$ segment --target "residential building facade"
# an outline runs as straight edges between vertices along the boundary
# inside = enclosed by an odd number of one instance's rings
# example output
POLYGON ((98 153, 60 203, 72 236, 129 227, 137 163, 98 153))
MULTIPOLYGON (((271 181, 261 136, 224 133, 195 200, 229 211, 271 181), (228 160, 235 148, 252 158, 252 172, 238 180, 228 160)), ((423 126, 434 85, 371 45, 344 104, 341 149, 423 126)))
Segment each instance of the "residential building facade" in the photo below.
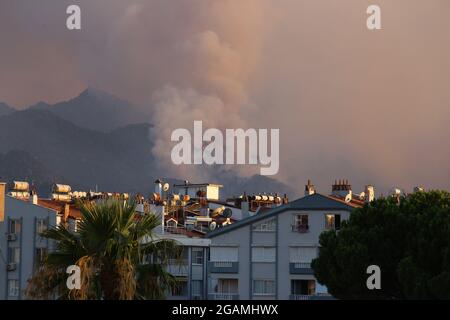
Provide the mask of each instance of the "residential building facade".
POLYGON ((306 196, 289 203, 257 214, 221 229, 216 230, 208 234, 207 238, 211 239, 208 267, 208 299, 260 299, 305 300, 330 298, 327 292, 327 288, 319 284, 315 278, 311 266, 311 262, 318 254, 319 236, 324 230, 334 229, 338 230, 342 221, 348 219, 351 211, 363 203, 347 199, 336 194, 329 196, 309 192, 306 196))

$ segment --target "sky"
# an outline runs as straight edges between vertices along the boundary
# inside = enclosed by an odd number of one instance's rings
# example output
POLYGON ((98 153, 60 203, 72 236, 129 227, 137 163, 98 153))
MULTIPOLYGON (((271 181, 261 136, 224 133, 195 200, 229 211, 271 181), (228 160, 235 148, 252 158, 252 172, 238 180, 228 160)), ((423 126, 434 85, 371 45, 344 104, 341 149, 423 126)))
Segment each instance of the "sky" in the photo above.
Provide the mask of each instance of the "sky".
MULTIPOLYGON (((205 126, 216 128, 280 128, 280 172, 274 177, 300 190, 310 178, 320 191, 328 193, 334 179, 348 179, 358 190, 371 183, 380 190, 398 187, 410 190, 416 185, 450 190, 450 125, 450 25, 448 0, 341 0, 210 0, 149 0, 145 1, 95 0, 0 0, 0 100, 20 109, 40 101, 53 103, 72 98, 88 86, 99 88, 153 111, 155 146, 152 152, 166 164, 170 155, 169 133, 176 128, 192 128, 193 120, 203 120, 205 126), (81 7, 82 31, 68 31, 65 26, 67 5, 77 4, 81 7), (371 31, 366 28, 366 9, 371 4, 380 5, 382 30, 371 31)), ((213 172, 204 177, 202 170, 170 167, 166 168, 191 179, 213 179, 213 172)), ((243 175, 252 173, 254 169, 236 168, 243 175)))

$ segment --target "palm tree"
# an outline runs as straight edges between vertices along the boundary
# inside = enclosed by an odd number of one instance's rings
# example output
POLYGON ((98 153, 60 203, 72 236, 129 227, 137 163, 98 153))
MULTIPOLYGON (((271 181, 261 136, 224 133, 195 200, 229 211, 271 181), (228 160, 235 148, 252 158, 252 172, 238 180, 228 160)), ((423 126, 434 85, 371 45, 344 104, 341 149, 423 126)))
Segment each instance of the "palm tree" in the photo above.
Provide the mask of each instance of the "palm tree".
POLYGON ((82 216, 77 232, 70 232, 64 224, 46 231, 41 235, 56 242, 56 250, 49 253, 29 282, 26 293, 31 298, 47 299, 54 297, 62 299, 163 299, 166 291, 176 285, 176 279, 165 270, 169 260, 181 256, 181 247, 173 240, 157 239, 154 235, 154 230, 160 223, 160 218, 154 214, 136 215, 135 204, 118 200, 109 200, 98 202, 78 202, 82 216), (66 268, 71 265, 77 265, 81 271, 81 290, 68 290, 66 284, 67 277, 66 268))

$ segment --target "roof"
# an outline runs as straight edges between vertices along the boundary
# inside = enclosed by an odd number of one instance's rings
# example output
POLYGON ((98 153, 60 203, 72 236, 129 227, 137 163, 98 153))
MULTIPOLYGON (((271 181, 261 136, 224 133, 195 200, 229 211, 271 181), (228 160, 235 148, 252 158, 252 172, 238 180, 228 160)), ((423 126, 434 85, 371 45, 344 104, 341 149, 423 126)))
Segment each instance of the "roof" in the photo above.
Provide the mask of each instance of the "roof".
POLYGON ((198 184, 192 183, 188 183, 190 184, 174 184, 174 187, 197 187, 214 186, 222 187, 224 186, 220 184, 210 183, 196 183, 198 184))
POLYGON ((216 230, 207 234, 206 237, 211 238, 230 231, 240 228, 261 220, 278 215, 283 212, 291 210, 324 210, 337 211, 335 210, 351 211, 360 206, 356 206, 356 204, 350 204, 336 197, 323 195, 316 192, 315 194, 306 196, 298 199, 286 204, 276 207, 241 220, 222 228, 216 230))
POLYGON ((65 202, 47 199, 38 199, 38 205, 47 208, 57 211, 59 213, 64 213, 64 209, 66 204, 69 205, 69 217, 75 219, 81 219, 82 215, 80 210, 73 204, 70 204, 65 202))

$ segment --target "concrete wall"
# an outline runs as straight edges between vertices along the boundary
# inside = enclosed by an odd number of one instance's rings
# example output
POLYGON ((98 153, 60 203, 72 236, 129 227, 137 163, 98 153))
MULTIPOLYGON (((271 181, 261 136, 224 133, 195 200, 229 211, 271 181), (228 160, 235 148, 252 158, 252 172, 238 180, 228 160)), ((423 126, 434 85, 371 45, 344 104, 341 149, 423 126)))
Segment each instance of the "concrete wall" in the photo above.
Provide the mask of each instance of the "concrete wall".
POLYGON ((0 256, 0 299, 25 299, 23 292, 27 285, 27 280, 32 276, 34 265, 36 248, 49 248, 50 245, 47 240, 38 236, 36 228, 36 219, 46 219, 48 226, 56 226, 56 212, 52 210, 41 207, 25 201, 6 196, 5 201, 5 220, 0 223, 0 256), (17 269, 13 271, 6 271, 9 257, 9 253, 10 248, 16 248, 20 248, 20 262, 17 266, 17 269), (21 223, 21 232, 17 234, 17 240, 8 242, 7 237, 10 219, 20 219, 21 223), (8 279, 20 280, 20 292, 18 297, 12 297, 8 296, 8 279))
MULTIPOLYGON (((318 247, 319 236, 325 229, 325 214, 341 214, 341 220, 349 219, 349 211, 339 210, 321 210, 291 210, 282 212, 272 217, 276 219, 276 227, 274 231, 257 231, 252 228, 265 220, 261 220, 218 235, 211 238, 211 246, 237 246, 239 251, 239 274, 209 273, 209 279, 231 278, 239 280, 239 299, 289 299, 291 292, 291 280, 316 280, 312 274, 290 274, 290 247, 304 246, 318 247), (252 262, 251 248, 262 246, 276 248, 275 262, 252 262), (252 280, 275 280, 275 293, 271 295, 252 295, 252 280), (294 218, 298 214, 307 214, 309 227, 308 232, 299 232, 292 229, 294 218)), ((316 291, 323 291, 320 285, 316 282, 316 291)))

